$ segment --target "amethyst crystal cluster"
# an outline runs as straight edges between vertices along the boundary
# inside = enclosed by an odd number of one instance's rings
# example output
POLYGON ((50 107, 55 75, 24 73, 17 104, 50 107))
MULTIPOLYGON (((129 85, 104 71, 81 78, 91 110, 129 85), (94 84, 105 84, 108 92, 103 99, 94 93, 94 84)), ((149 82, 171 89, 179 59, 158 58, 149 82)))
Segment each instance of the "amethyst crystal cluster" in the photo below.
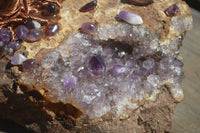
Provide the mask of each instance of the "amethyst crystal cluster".
MULTIPOLYGON (((64 40, 60 46, 54 49, 43 49, 36 55, 35 64, 38 66, 23 73, 21 78, 20 83, 28 86, 29 90, 35 89, 44 94, 41 90, 45 88, 45 97, 49 100, 55 103, 61 102, 65 104, 70 104, 82 112, 81 118, 85 123, 110 119, 125 119, 138 107, 141 102, 150 101, 155 101, 157 96, 163 87, 167 86, 171 92, 172 96, 178 101, 181 101, 183 97, 183 93, 181 88, 182 72, 183 63, 177 59, 176 51, 178 51, 178 46, 181 39, 181 35, 178 39, 172 39, 167 42, 159 42, 159 36, 142 26, 133 26, 125 23, 117 24, 100 25, 94 28, 94 24, 92 30, 88 30, 85 28, 92 25, 88 23, 82 26, 82 30, 86 29, 87 32, 80 32, 76 31, 72 33, 64 40), (87 34, 90 31, 94 34, 87 34)), ((183 32, 178 28, 177 31, 183 32)), ((182 24, 186 23, 183 20, 182 24)))
MULTIPOLYGON (((41 24, 38 22, 34 20, 29 20, 23 25, 19 25, 16 29, 15 36, 16 36, 18 40, 16 41, 12 41, 11 38, 11 31, 7 28, 2 28, 0 31, 0 41, 2 44, 2 48, 4 45, 4 52, 7 53, 12 53, 17 50, 20 49, 22 41, 23 40, 30 42, 34 42, 39 40, 43 37, 43 33, 41 24)), ((46 35, 49 36, 55 35, 59 29, 59 28, 58 24, 51 24, 47 26, 46 31, 46 35)))

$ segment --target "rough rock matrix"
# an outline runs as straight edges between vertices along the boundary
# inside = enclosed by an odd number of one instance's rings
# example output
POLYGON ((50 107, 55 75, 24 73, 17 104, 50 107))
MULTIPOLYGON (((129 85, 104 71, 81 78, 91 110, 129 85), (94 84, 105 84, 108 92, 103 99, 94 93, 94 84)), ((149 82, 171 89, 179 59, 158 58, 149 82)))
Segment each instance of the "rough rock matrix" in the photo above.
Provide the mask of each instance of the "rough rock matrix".
MULTIPOLYGON (((179 51, 185 32, 191 29, 192 21, 191 14, 187 5, 183 1, 167 0, 156 0, 152 3, 144 6, 138 6, 124 0, 119 0, 107 1, 105 0, 97 1, 97 6, 93 11, 85 12, 79 12, 79 9, 90 1, 86 0, 82 1, 65 0, 62 5, 60 25, 62 26, 57 35, 47 39, 43 39, 40 43, 24 43, 23 45, 29 53, 28 58, 34 58, 35 63, 34 67, 23 71, 20 75, 18 83, 27 96, 31 96, 31 101, 37 104, 47 116, 48 120, 60 122, 62 126, 74 132, 159 132, 169 131, 172 114, 176 102, 180 102, 184 97, 181 85, 183 74, 182 70, 183 64, 179 55, 179 51), (133 25, 119 19, 118 16, 120 11, 130 12, 138 15, 142 18, 143 23, 139 25, 133 25), (174 4, 177 4, 176 11, 171 11, 172 16, 166 15, 166 9, 170 13, 169 7, 174 4), (161 121, 156 125, 156 121, 161 121), (87 25, 81 26, 85 23, 87 25)), ((18 122, 23 125, 23 122, 18 122)))

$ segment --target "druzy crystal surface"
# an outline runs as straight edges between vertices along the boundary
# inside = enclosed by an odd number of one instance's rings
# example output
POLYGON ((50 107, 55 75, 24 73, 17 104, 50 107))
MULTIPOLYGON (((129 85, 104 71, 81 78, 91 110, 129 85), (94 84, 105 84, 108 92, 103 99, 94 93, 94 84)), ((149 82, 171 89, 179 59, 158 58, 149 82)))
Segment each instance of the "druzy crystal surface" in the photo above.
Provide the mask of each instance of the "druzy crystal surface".
MULTIPOLYGON (((173 96, 177 101, 181 101, 183 97, 183 93, 181 88, 182 72, 181 71, 183 64, 177 57, 176 51, 178 51, 180 39, 179 38, 173 38, 163 42, 159 42, 159 36, 142 26, 134 26, 124 23, 116 24, 100 25, 97 28, 97 32, 93 35, 86 34, 76 31, 72 33, 55 49, 44 49, 39 52, 35 58, 36 63, 36 67, 22 74, 21 80, 21 84, 27 85, 29 90, 37 90, 49 100, 54 103, 59 103, 70 104, 82 112, 82 116, 79 116, 83 123, 112 119, 124 119, 129 117, 132 113, 142 102, 149 101, 155 101, 157 96, 163 87, 167 86, 173 96)), ((181 33, 183 29, 177 29, 181 33)), ((180 24, 184 25, 184 20, 180 24)))

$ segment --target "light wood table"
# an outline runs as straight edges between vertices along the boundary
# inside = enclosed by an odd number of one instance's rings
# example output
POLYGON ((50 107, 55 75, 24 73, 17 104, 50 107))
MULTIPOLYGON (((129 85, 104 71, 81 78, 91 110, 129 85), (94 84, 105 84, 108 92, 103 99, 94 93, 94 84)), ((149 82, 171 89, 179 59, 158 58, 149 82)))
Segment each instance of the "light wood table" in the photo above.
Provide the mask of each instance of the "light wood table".
POLYGON ((172 133, 200 133, 200 14, 197 10, 191 9, 193 16, 193 29, 187 33, 186 37, 181 48, 181 56, 183 57, 184 67, 185 78, 184 79, 182 85, 184 92, 185 97, 184 99, 177 107, 174 114, 173 119, 172 133))

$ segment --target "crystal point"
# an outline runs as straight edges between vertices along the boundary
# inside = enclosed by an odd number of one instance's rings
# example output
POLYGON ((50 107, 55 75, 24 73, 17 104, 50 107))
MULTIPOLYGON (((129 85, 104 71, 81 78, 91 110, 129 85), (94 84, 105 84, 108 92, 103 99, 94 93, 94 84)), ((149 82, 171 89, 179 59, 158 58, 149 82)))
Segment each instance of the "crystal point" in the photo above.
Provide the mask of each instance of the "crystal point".
POLYGON ((14 54, 13 59, 12 57, 11 64, 14 65, 22 65, 22 64, 26 59, 26 57, 21 54, 14 54))
POLYGON ((102 73, 105 68, 105 64, 104 60, 101 56, 97 55, 96 55, 92 57, 89 62, 89 66, 91 70, 94 75, 98 75, 102 74, 102 73))
POLYGON ((72 88, 76 85, 77 79, 77 78, 73 76, 69 76, 65 79, 64 84, 64 86, 67 88, 72 88))

